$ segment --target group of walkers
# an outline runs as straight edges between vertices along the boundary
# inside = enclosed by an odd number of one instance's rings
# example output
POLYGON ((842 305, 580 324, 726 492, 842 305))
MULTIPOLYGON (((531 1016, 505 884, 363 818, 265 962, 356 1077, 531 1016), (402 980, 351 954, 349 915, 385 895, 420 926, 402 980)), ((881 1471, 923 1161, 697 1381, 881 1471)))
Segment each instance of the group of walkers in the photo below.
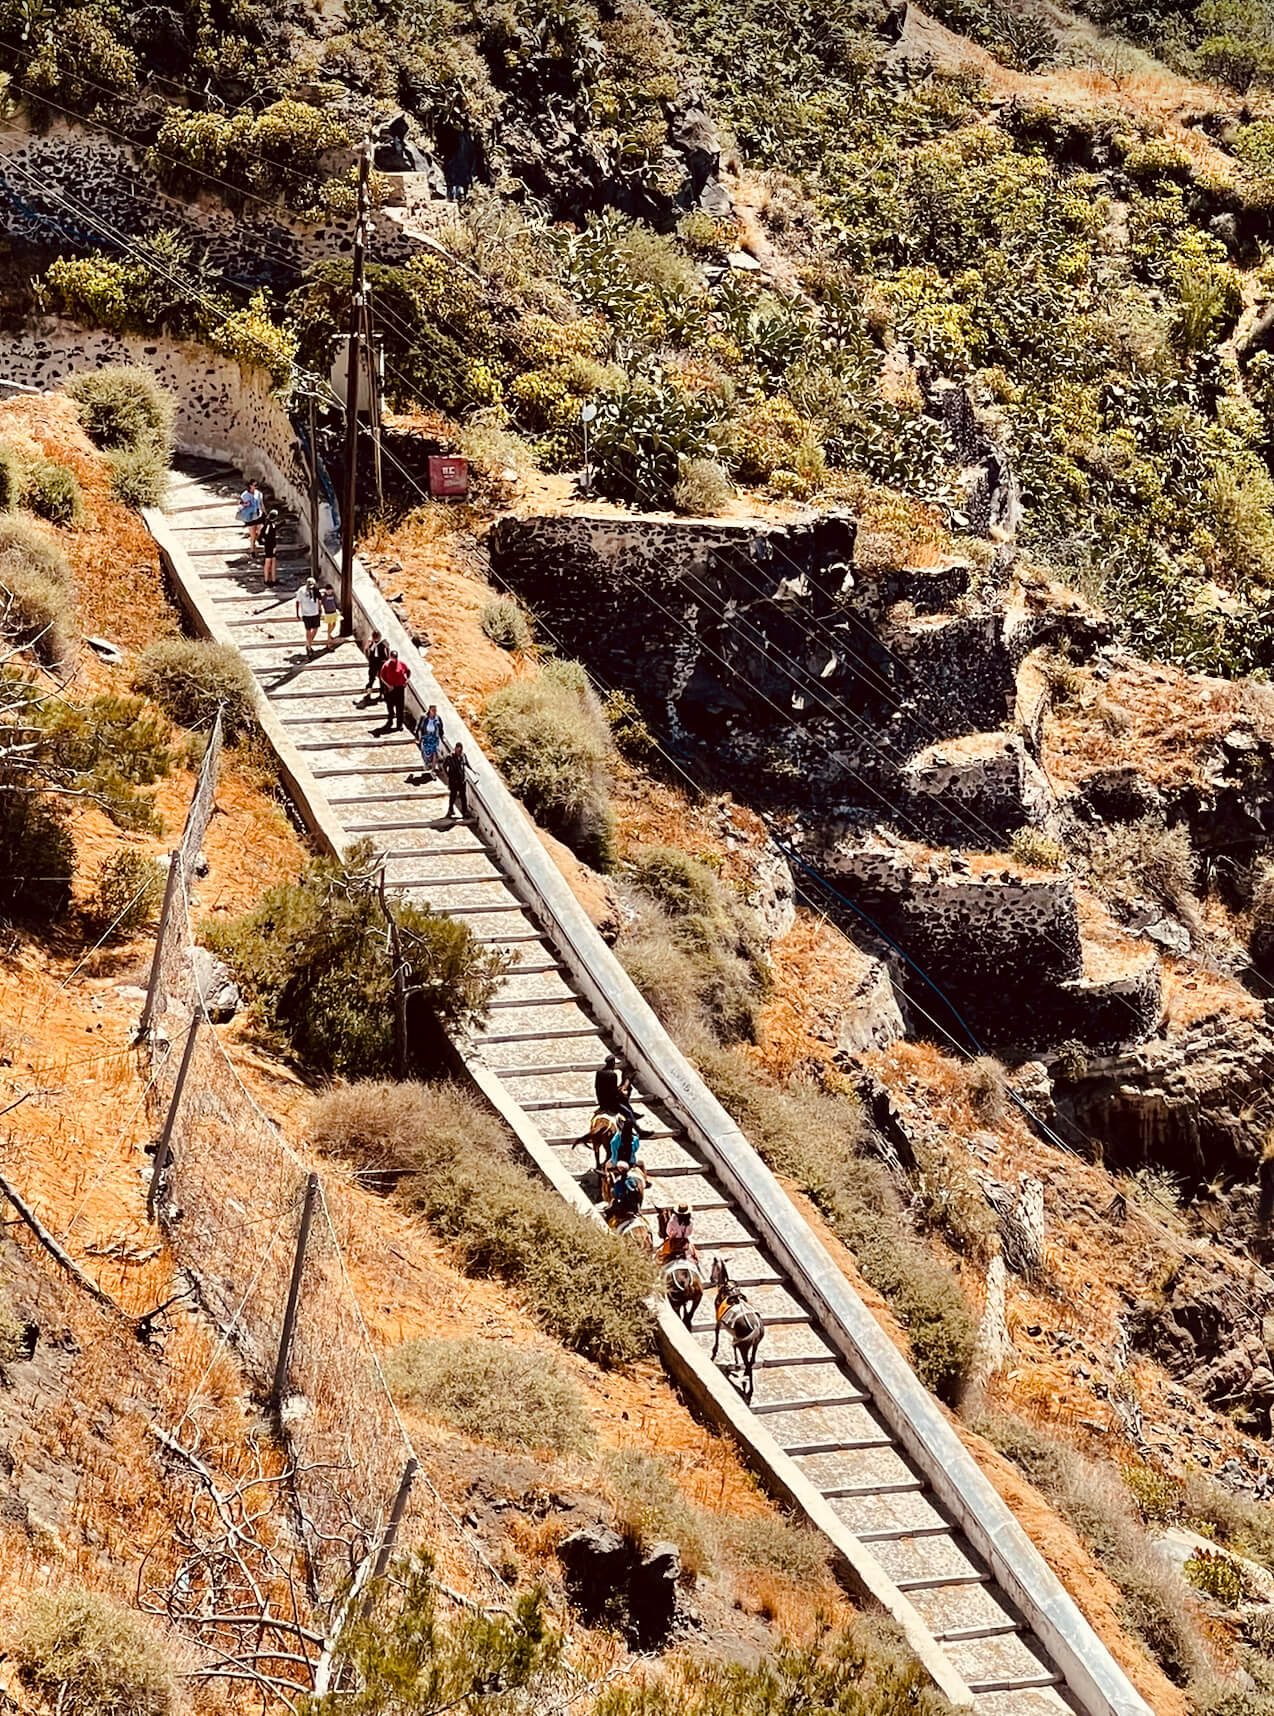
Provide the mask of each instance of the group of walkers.
MULTIPOLYGON (((416 722, 415 731, 420 748, 423 773, 408 778, 413 785, 440 775, 449 789, 446 819, 468 818, 468 778, 471 768, 460 741, 448 748, 437 706, 432 704, 416 722)), ((365 704, 379 694, 384 703, 387 718, 376 736, 407 730, 406 692, 412 671, 377 630, 373 630, 366 650, 368 674, 364 697, 354 702, 365 704)), ((268 588, 277 585, 278 512, 268 509, 258 483, 252 478, 240 496, 237 518, 247 527, 250 553, 263 552, 263 582, 268 588)), ((341 609, 332 585, 308 578, 296 593, 296 614, 304 629, 307 660, 313 656, 320 623, 326 628, 325 648, 334 648, 341 609)))
MULTIPOLYGON (((461 742, 446 746, 443 722, 434 703, 416 720, 415 733, 421 756, 421 772, 408 777, 409 784, 418 784, 441 775, 449 794, 446 819, 468 818, 467 784, 471 768, 461 742)), ((379 693, 386 707, 385 725, 376 730, 379 737, 407 729, 406 692, 412 670, 377 630, 372 630, 367 647, 367 680, 363 696, 355 701, 364 705, 379 693)))

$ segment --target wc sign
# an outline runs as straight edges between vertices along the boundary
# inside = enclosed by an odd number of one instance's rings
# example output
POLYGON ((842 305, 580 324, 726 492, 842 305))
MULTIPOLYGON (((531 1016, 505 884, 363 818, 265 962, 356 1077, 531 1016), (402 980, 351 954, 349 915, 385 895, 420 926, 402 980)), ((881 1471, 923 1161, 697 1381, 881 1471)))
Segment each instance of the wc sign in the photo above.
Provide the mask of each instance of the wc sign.
POLYGON ((467 496, 469 483, 469 467, 467 459, 461 457, 433 455, 429 457, 428 466, 429 492, 434 498, 467 496))

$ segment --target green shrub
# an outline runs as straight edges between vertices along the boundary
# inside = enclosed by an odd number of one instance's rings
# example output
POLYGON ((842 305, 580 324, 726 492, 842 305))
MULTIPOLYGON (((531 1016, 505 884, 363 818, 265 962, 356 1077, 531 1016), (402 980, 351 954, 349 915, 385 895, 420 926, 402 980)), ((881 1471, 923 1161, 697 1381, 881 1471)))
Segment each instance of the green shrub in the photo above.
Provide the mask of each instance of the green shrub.
POLYGON ((778 1716, 779 1712, 815 1711, 824 1716, 942 1716, 950 1710, 893 1624, 856 1616, 843 1630, 819 1629, 811 1643, 798 1647, 785 1642, 756 1662, 687 1657, 679 1661, 676 1679, 662 1678, 639 1686, 623 1685, 604 1691, 595 1704, 595 1716, 778 1716))
POLYGON ((43 744, 61 783, 91 794, 118 826, 160 832, 163 827, 153 809, 153 796, 140 791, 164 777, 173 765, 169 725, 139 698, 106 693, 79 704, 52 701, 40 711, 43 744))
POLYGON ((110 365, 74 377, 65 387, 66 394, 76 403, 85 432, 97 447, 110 451, 152 449, 165 464, 172 446, 175 398, 159 381, 154 372, 141 366, 110 365))
POLYGON ((620 754, 633 763, 649 768, 660 756, 659 742, 647 724, 637 703, 628 692, 622 689, 615 689, 608 693, 603 705, 603 711, 610 728, 613 742, 620 754))
MULTIPOLYGON (((351 848, 345 864, 328 858, 311 861, 298 881, 275 884, 247 914, 207 926, 207 942, 231 964, 264 1029, 306 1064, 323 1073, 376 1075, 390 1071, 395 1063, 395 982, 369 842, 351 848)), ((408 1059, 416 1069, 431 1069, 441 1052, 433 1022, 459 1029, 482 1017, 504 969, 501 955, 483 949, 463 923, 393 899, 389 907, 399 927, 404 958, 409 964, 408 1059)))
POLYGON ((78 478, 70 468, 52 460, 40 458, 28 461, 22 492, 23 504, 36 515, 56 524, 73 525, 81 523, 84 516, 83 498, 78 478))
POLYGON ((250 669, 235 647, 202 640, 167 638, 151 643, 141 654, 134 673, 134 688, 157 703, 172 720, 189 729, 210 728, 218 708, 222 710, 223 732, 228 740, 236 739, 255 726, 255 683, 250 669))
POLYGON ((168 490, 169 471, 166 457, 152 446, 144 445, 136 448, 118 448, 107 455, 112 496, 124 505, 136 509, 162 506, 168 490))
POLYGON ((20 777, 0 771, 0 920, 41 925, 63 916, 69 906, 75 850, 63 803, 35 791, 19 790, 20 777))
POLYGON ((0 513, 9 512, 21 503, 25 471, 25 464, 16 449, 8 442, 0 441, 0 513))
POLYGON ((1032 825, 1027 825, 1014 831, 1010 840, 1010 849, 1015 859, 1022 865, 1056 871, 1064 869, 1068 861, 1066 849, 1060 842, 1032 825))
POLYGON ((583 1450, 591 1440, 591 1422, 583 1394, 553 1355, 477 1338, 412 1341, 390 1350, 385 1367, 391 1391, 422 1414, 454 1425, 471 1435, 503 1446, 548 1449, 558 1454, 583 1450))
POLYGON ((484 707, 484 724, 495 757, 512 791, 522 798, 529 812, 588 862, 604 870, 614 863, 615 819, 608 797, 605 767, 610 750, 610 733, 600 704, 578 662, 549 661, 536 679, 516 682, 493 693, 484 707))
POLYGON ((65 588, 37 572, 29 571, 7 559, 0 566, 0 636, 21 647, 28 648, 45 665, 60 671, 69 668, 77 651, 79 640, 78 626, 65 588))
POLYGON ((1244 1581, 1242 1571, 1236 1562, 1223 1553, 1200 1549, 1186 1560, 1183 1567, 1184 1577, 1199 1591, 1224 1607, 1233 1607, 1241 1601, 1244 1593, 1244 1581))
POLYGON ((70 561, 57 537, 43 526, 21 514, 0 515, 0 578, 10 565, 36 573, 51 583, 65 588, 71 584, 72 572, 70 561))
POLYGON ((654 1329, 647 1301, 656 1283, 652 1260, 567 1205, 559 1196, 509 1160, 510 1140, 491 1114, 455 1086, 361 1083, 331 1092, 316 1104, 311 1134, 317 1147, 350 1159, 372 1174, 399 1176, 401 1194, 449 1245, 468 1274, 504 1280, 519 1294, 541 1325, 568 1347, 603 1365, 624 1365, 651 1353, 654 1329))
POLYGON ((647 1553, 658 1540, 676 1541, 680 1550, 683 1573, 692 1579, 709 1570, 710 1560, 703 1514, 687 1502, 661 1459, 638 1449, 628 1448, 611 1451, 604 1460, 604 1476, 612 1497, 615 1529, 638 1553, 647 1553))
POLYGON ((426 1550, 394 1563, 388 1577, 369 1589, 370 1603, 356 1606, 341 1631, 334 1647, 332 1683, 337 1690, 303 1701, 308 1716, 433 1716, 444 1707, 463 1710, 469 1716, 549 1709, 560 1703, 562 1636, 548 1625, 542 1589, 510 1597, 510 1608, 448 1608, 441 1619, 432 1559, 426 1550))
POLYGON ((634 923, 620 944, 620 958, 661 1019, 674 1035, 705 1028, 720 1042, 756 1041, 762 1004, 770 992, 771 978, 760 925, 753 912, 705 865, 674 848, 641 848, 629 865, 630 880, 643 898, 634 923))
POLYGON ((1195 1469, 1187 1476, 1182 1504, 1182 1518, 1195 1529, 1215 1536, 1235 1553, 1257 1561, 1274 1571, 1274 1512, 1267 1503, 1229 1490, 1202 1472, 1195 1469))
POLYGON ((35 1592, 28 1598, 14 1649, 21 1680, 65 1716, 165 1716, 177 1706, 176 1684, 166 1651, 143 1619, 105 1595, 72 1585, 50 1592, 35 1592))
POLYGON ((1181 913, 1190 909, 1196 862, 1187 825, 1181 824, 1169 829, 1151 819, 1138 823, 1113 825, 1102 830, 1089 849, 1088 864, 1090 880, 1099 891, 1117 895, 1132 890, 1150 893, 1170 909, 1181 913))
POLYGON ((688 458, 681 461, 679 477, 672 494, 673 504, 679 513, 701 516, 712 516, 724 511, 734 497, 734 490, 725 467, 717 460, 706 458, 688 458))
POLYGON ((808 1588, 816 1587, 827 1578, 829 1571, 829 1547, 821 1534, 786 1518, 768 1514, 745 1518, 721 1518, 713 1521, 715 1544, 720 1557, 735 1566, 772 1573, 808 1588))
POLYGON ((526 651, 530 646, 532 639, 529 617, 520 603, 510 598, 498 597, 486 602, 481 613, 481 624, 484 634, 500 648, 510 651, 526 651))
POLYGON ((505 471, 512 470, 520 474, 538 470, 538 460, 535 449, 529 441, 512 431, 484 422, 476 422, 467 426, 456 439, 459 451, 480 474, 497 478, 505 471))
POLYGON ((162 902, 165 887, 164 874, 154 859, 134 848, 122 847, 105 859, 99 867, 87 914, 95 927, 115 941, 125 941, 154 920, 162 902))
POLYGON ((1183 1487, 1168 1474, 1143 1461, 1124 1469, 1124 1479, 1143 1519, 1150 1523, 1159 1524, 1169 1523, 1179 1518, 1183 1499, 1183 1487))

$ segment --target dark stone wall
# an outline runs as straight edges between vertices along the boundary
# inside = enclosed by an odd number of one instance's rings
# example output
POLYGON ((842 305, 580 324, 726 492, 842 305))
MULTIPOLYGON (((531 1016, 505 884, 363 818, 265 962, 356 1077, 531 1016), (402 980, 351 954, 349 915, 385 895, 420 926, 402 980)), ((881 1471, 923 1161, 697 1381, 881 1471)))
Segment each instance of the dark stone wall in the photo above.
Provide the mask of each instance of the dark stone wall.
MULTIPOLYGON (((177 231, 214 270, 246 285, 291 285, 308 262, 352 250, 352 218, 312 225, 271 204, 244 197, 239 213, 211 201, 192 203, 165 194, 138 155, 125 144, 62 125, 41 136, 13 133, 0 140, 0 230, 18 239, 72 253, 113 249, 111 237, 97 222, 144 241, 164 230, 177 231)), ((377 262, 403 263, 418 247, 384 211, 373 211, 368 255, 377 262)))

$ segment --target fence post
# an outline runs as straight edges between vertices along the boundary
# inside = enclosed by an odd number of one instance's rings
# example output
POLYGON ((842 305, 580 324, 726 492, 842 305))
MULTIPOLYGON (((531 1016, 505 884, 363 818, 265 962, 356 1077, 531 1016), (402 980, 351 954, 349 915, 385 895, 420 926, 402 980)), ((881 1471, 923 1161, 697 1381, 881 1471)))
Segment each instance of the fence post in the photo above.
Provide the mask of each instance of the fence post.
POLYGON ((154 1219, 156 1202, 163 1174, 167 1166, 170 1154, 172 1137, 193 1055, 199 1026, 202 1019, 202 1005, 193 1012, 172 1096, 156 1150, 147 1200, 148 1219, 154 1219))
POLYGON ((276 1410, 280 1406, 285 1386, 292 1343, 295 1329, 301 1284, 308 1241, 319 1191, 319 1175, 311 1172, 307 1179, 292 1272, 269 1402, 276 1410))
POLYGON ((179 849, 171 853, 163 903, 147 992, 138 1029, 139 1038, 149 1034, 156 1003, 164 950, 178 877, 182 868, 179 849))
MULTIPOLYGON (((387 1569, 414 1479, 419 1469, 419 1462, 413 1454, 407 1461, 395 1496, 390 1515, 371 1575, 371 1587, 383 1577, 387 1569)), ((363 1614, 367 1614, 372 1602, 374 1593, 370 1588, 364 1601, 363 1614)))

